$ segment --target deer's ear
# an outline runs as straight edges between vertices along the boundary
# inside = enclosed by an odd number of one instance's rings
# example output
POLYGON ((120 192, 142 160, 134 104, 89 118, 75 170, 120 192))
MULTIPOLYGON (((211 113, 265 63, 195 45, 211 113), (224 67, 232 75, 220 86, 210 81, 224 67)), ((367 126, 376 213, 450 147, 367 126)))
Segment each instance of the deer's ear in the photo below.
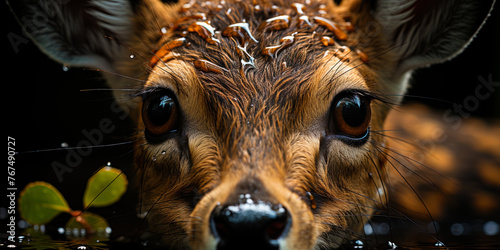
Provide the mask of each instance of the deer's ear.
POLYGON ((386 48, 391 50, 391 55, 396 64, 394 74, 401 75, 410 70, 449 60, 461 52, 470 42, 480 28, 492 9, 495 0, 410 0, 406 1, 396 0, 378 0, 374 1, 366 1, 370 7, 366 8, 357 7, 357 11, 361 11, 364 16, 364 25, 372 27, 372 36, 374 32, 386 48), (375 21, 377 25, 373 25, 375 21))
MULTIPOLYGON (((147 61, 152 55, 162 37, 161 27, 166 27, 178 14, 179 5, 173 5, 165 4, 159 0, 7 0, 10 7, 27 36, 45 53, 54 60, 71 67, 81 67, 97 69, 112 73, 103 75, 112 89, 136 88, 146 75, 147 61), (139 55, 131 59, 131 54, 139 55)), ((115 99, 125 108, 134 110, 136 106, 123 91, 113 91, 115 99)))
POLYGON ((158 0, 141 0, 137 1, 123 0, 7 0, 10 7, 27 35, 36 43, 39 48, 53 59, 68 66, 77 67, 85 67, 127 74, 133 72, 121 72, 116 68, 131 68, 135 65, 126 65, 122 64, 130 54, 130 49, 143 48, 139 53, 145 53, 144 56, 148 56, 154 45, 160 38, 161 34, 159 25, 167 25, 176 14, 177 7, 165 4, 158 0))
POLYGON ((80 1, 60 0, 12 0, 8 2, 12 11, 16 16, 24 31, 37 45, 40 49, 53 59, 68 66, 96 68, 111 71, 113 62, 122 49, 121 43, 125 43, 132 32, 132 11, 128 0, 103 1, 91 0, 80 1))

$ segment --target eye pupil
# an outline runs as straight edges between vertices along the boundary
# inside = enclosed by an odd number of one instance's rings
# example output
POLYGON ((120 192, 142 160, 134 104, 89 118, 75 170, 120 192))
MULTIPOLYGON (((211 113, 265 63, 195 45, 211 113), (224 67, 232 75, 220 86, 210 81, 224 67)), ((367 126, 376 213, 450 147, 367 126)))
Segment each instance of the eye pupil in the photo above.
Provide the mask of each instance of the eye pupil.
POLYGON ((151 135, 158 136, 166 134, 177 131, 178 121, 178 108, 177 103, 174 96, 171 92, 167 91, 158 91, 158 92, 149 94, 145 99, 143 104, 142 115, 143 121, 146 128, 147 134, 151 135))
POLYGON ((149 103, 148 108, 148 114, 150 122, 155 125, 160 126, 168 122, 172 113, 175 104, 172 99, 168 96, 164 95, 165 96, 160 96, 155 98, 149 103))
POLYGON ((329 132, 336 135, 345 136, 352 139, 359 139, 366 138, 371 118, 370 99, 360 94, 359 94, 349 92, 340 94, 339 98, 336 99, 332 108, 329 125, 329 132))
POLYGON ((367 110, 363 106, 359 97, 360 96, 353 96, 353 99, 341 100, 338 105, 342 105, 342 116, 346 124, 352 127, 357 127, 362 125, 366 118, 367 112, 367 110))

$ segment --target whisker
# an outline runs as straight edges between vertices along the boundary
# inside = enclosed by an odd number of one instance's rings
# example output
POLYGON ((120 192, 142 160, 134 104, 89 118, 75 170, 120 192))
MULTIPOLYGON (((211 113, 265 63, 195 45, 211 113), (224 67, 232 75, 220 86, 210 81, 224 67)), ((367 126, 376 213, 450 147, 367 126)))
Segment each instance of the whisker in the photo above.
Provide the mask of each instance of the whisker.
POLYGON ((132 141, 125 141, 127 142, 110 143, 112 144, 98 145, 85 146, 75 147, 66 147, 47 149, 34 150, 26 151, 16 152, 16 154, 22 154, 41 153, 47 152, 62 151, 70 150, 85 149, 104 148, 108 147, 112 147, 130 144, 135 143, 132 141))
MULTIPOLYGON (((415 167, 416 167, 416 163, 417 164, 424 167, 429 170, 439 175, 444 178, 448 178, 442 174, 443 173, 438 172, 425 164, 413 159, 412 158, 400 153, 396 151, 397 149, 391 147, 387 147, 385 148, 398 156, 402 157, 410 163, 415 167)), ((432 182, 423 177, 421 174, 412 169, 408 167, 399 160, 393 156, 391 155, 386 155, 394 160, 402 166, 407 170, 418 177, 429 185, 430 185, 439 190, 439 188, 432 182)))
MULTIPOLYGON (((406 184, 412 191, 424 207, 428 216, 433 223, 435 232, 437 237, 434 237, 432 234, 428 233, 428 231, 420 227, 419 225, 415 224, 427 233, 434 239, 437 240, 438 235, 438 231, 436 226, 435 221, 427 206, 422 198, 408 180, 404 176, 400 171, 395 164, 387 159, 387 161, 398 174, 404 181, 406 184)), ((394 158, 391 158, 394 160, 400 164, 402 164, 394 158)), ((406 166, 402 165, 404 167, 408 169, 406 166)), ((384 155, 387 156, 389 155, 384 155)))
POLYGON ((80 92, 84 92, 101 91, 118 91, 131 92, 135 92, 138 90, 136 89, 118 89, 114 88, 116 89, 106 88, 96 88, 92 89, 81 89, 80 92))
POLYGON ((101 69, 86 69, 84 70, 93 71, 101 72, 103 73, 112 75, 117 76, 122 78, 131 80, 136 81, 141 83, 145 83, 147 82, 146 80, 134 77, 125 75, 118 73, 101 69))

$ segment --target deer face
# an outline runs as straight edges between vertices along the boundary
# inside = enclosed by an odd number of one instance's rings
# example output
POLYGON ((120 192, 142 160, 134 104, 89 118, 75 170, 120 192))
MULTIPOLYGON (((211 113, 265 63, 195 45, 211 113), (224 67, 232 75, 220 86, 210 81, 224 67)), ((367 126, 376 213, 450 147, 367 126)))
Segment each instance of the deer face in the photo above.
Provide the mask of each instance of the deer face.
MULTIPOLYGON (((383 203, 382 184, 385 175, 383 138, 375 132, 382 129, 382 120, 387 108, 376 94, 378 87, 369 70, 361 70, 364 63, 358 52, 351 50, 346 42, 349 28, 343 19, 335 22, 325 16, 315 16, 321 8, 319 3, 282 10, 287 15, 278 15, 279 11, 265 4, 261 9, 242 3, 226 3, 225 12, 216 6, 203 10, 201 4, 193 4, 159 41, 164 46, 151 56, 154 66, 143 89, 141 134, 139 144, 148 144, 137 153, 137 163, 146 179, 157 176, 144 184, 144 211, 149 211, 151 225, 159 231, 183 230, 193 247, 202 249, 208 246, 233 248, 244 242, 258 246, 308 249, 321 240, 329 246, 336 246, 366 222, 366 218, 351 215, 372 214, 376 203, 383 203), (323 44, 326 39, 337 40, 336 44, 323 44), (329 25, 336 25, 337 35, 329 25), (320 240, 328 236, 335 239, 320 240)), ((173 238, 166 234, 166 242, 171 242, 173 238)))
MULTIPOLYGON (((112 87, 135 86, 139 100, 123 106, 134 107, 138 129, 135 163, 140 175, 141 213, 145 213, 152 231, 161 235, 163 243, 174 247, 187 246, 197 249, 232 249, 242 245, 270 249, 310 249, 316 247, 336 247, 357 233, 379 206, 386 204, 387 147, 383 134, 383 122, 391 106, 400 100, 412 69, 451 58, 468 43, 489 10, 466 1, 441 3, 379 1, 375 4, 356 1, 345 2, 338 6, 328 1, 235 1, 194 1, 170 5, 148 0, 135 3, 89 1, 90 10, 71 17, 86 22, 68 22, 77 26, 55 34, 76 49, 66 52, 68 46, 50 47, 43 32, 32 31, 31 36, 57 60, 78 66, 89 66, 110 72, 106 75, 112 87), (470 18, 454 23, 463 13, 472 13, 470 18), (442 25, 451 27, 442 33, 442 25)), ((48 13, 45 6, 14 7, 28 13, 48 13)), ((74 3, 59 5, 60 13, 73 13, 78 9, 74 3)), ((64 18, 54 13, 49 21, 61 23, 64 18)))

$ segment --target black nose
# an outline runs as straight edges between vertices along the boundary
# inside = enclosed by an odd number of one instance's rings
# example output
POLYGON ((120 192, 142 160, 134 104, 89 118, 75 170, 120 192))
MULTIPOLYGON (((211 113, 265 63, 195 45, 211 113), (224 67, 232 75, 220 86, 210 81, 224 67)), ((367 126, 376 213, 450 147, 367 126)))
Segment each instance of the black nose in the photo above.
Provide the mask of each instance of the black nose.
POLYGON ((291 224, 291 217, 285 208, 281 205, 274 205, 269 203, 247 199, 245 203, 233 205, 217 206, 212 213, 211 218, 211 229, 213 234, 219 241, 217 247, 218 250, 231 249, 279 249, 279 239, 285 236, 291 224))

